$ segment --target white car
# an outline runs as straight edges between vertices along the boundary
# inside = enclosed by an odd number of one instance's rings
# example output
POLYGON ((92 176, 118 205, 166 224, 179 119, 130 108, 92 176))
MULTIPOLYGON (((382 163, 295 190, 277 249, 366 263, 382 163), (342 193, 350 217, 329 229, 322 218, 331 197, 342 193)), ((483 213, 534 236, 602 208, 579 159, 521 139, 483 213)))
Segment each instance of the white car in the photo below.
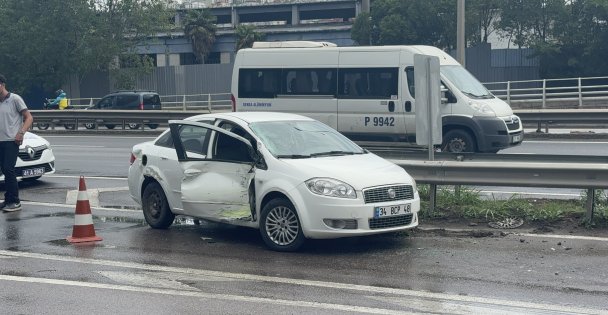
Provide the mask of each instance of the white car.
MULTIPOLYGON (((23 142, 19 148, 19 152, 15 167, 16 168, 17 178, 23 180, 36 180, 46 174, 51 174, 55 173, 55 158, 50 143, 45 139, 35 134, 29 132, 25 132, 23 142)), ((0 181, 4 182, 4 174, 0 173, 0 181)))
POLYGON ((138 144, 133 147, 128 179, 130 194, 135 201, 141 204, 146 221, 152 228, 169 228, 176 214, 259 229, 263 240, 272 249, 280 251, 293 251, 298 249, 307 238, 333 238, 374 234, 405 230, 417 226, 420 200, 415 181, 404 169, 360 147, 333 129, 318 121, 295 114, 260 112, 238 112, 198 115, 179 121, 169 121, 170 128, 153 141, 138 144))

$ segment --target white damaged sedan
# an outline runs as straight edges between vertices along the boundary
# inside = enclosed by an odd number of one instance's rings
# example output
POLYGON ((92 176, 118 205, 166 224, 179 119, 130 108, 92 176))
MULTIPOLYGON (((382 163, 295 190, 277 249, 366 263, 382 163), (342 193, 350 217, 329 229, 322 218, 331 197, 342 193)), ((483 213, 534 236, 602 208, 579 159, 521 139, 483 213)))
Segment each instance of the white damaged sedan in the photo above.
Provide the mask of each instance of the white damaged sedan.
POLYGON ((170 121, 170 128, 155 140, 133 146, 128 178, 130 194, 135 201, 141 204, 146 221, 152 228, 169 228, 176 214, 259 229, 263 240, 272 250, 293 251, 301 247, 307 238, 317 239, 367 235, 405 230, 417 226, 420 200, 415 181, 404 169, 362 148, 325 124, 310 118, 293 114, 261 112, 236 112, 199 115, 180 121, 170 121))
MULTIPOLYGON (((55 172, 55 158, 50 143, 45 139, 35 134, 28 132, 26 132, 22 143, 19 148, 19 152, 15 167, 16 169, 17 178, 23 180, 36 180, 46 174, 51 174, 55 172)), ((4 174, 0 173, 0 181, 4 182, 4 174)))

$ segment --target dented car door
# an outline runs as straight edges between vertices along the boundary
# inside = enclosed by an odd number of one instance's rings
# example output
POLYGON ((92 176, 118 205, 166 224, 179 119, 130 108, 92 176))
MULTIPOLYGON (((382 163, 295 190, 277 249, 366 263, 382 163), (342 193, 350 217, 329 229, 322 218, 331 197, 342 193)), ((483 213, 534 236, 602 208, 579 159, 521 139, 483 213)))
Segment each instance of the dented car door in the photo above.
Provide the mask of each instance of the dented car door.
POLYGON ((255 175, 255 170, 250 153, 252 147, 247 140, 237 135, 216 126, 188 121, 171 121, 170 126, 179 162, 184 175, 181 181, 181 201, 183 206, 184 214, 216 221, 231 222, 235 220, 251 220, 251 209, 249 203, 249 188, 255 175), (204 135, 197 139, 185 139, 186 134, 195 134, 204 135), (189 132, 182 132, 188 128, 192 129, 189 132), (192 130, 200 130, 200 132, 192 132, 192 130), (194 142, 200 140, 200 145, 194 142))

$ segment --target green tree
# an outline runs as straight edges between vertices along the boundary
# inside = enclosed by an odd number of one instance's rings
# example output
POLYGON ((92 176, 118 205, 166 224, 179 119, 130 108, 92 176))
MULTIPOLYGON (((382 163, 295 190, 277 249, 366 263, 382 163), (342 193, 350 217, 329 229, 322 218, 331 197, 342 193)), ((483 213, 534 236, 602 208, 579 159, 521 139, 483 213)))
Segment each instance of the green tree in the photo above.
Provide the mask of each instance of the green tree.
POLYGON ((236 41, 236 51, 245 48, 251 48, 254 42, 263 40, 264 35, 256 31, 254 26, 241 24, 242 25, 238 25, 235 31, 236 41))
POLYGON ((216 29, 216 17, 211 14, 208 10, 204 9, 202 10, 189 10, 186 16, 184 24, 184 31, 187 38, 191 41, 194 54, 195 54, 196 59, 199 63, 203 63, 211 51, 214 41, 215 43, 216 29))
POLYGON ((150 37, 169 30, 171 17, 175 13, 169 8, 170 0, 44 0, 0 0, 0 28, 3 34, 0 49, 0 71, 11 78, 11 89, 23 93, 38 90, 51 91, 63 85, 71 74, 81 77, 93 70, 109 70, 112 61, 122 54, 134 52, 136 47, 148 41, 150 37))
POLYGON ((466 34, 467 42, 472 46, 473 46, 479 43, 488 43, 489 36, 496 31, 496 26, 498 22, 500 15, 501 4, 503 4, 503 0, 467 0, 466 3, 465 13, 466 25, 466 34))
POLYGON ((435 46, 446 49, 454 48, 456 40, 455 27, 456 23, 455 2, 451 0, 423 1, 378 0, 371 3, 370 16, 368 20, 362 13, 361 19, 357 18, 351 34, 352 38, 359 44, 369 38, 368 42, 373 45, 412 45, 419 44, 435 46))
POLYGON ((507 35, 519 48, 531 46, 538 43, 544 43, 552 39, 553 29, 557 21, 562 20, 566 12, 566 2, 563 0, 503 0, 500 13, 500 21, 496 24, 502 33, 507 35))
POLYGON ((542 42, 538 41, 530 46, 536 50, 541 62, 541 76, 547 78, 589 76, 606 76, 608 72, 608 61, 605 57, 605 53, 608 49, 608 2, 601 0, 571 0, 566 4, 562 13, 554 15, 550 30, 550 40, 542 42))
POLYGON ((351 31, 351 37, 355 43, 360 46, 364 46, 371 45, 372 42, 371 33, 372 26, 371 21, 371 16, 368 12, 363 12, 356 17, 353 24, 351 31))

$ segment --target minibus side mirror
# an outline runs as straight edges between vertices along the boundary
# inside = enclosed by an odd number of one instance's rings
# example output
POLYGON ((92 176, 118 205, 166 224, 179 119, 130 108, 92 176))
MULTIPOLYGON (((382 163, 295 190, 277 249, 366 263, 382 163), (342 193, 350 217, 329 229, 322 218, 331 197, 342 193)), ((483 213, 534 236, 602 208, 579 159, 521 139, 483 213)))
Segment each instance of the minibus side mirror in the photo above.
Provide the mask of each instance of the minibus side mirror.
POLYGON ((441 85, 441 104, 444 104, 457 103, 457 100, 453 93, 443 85, 441 85))

